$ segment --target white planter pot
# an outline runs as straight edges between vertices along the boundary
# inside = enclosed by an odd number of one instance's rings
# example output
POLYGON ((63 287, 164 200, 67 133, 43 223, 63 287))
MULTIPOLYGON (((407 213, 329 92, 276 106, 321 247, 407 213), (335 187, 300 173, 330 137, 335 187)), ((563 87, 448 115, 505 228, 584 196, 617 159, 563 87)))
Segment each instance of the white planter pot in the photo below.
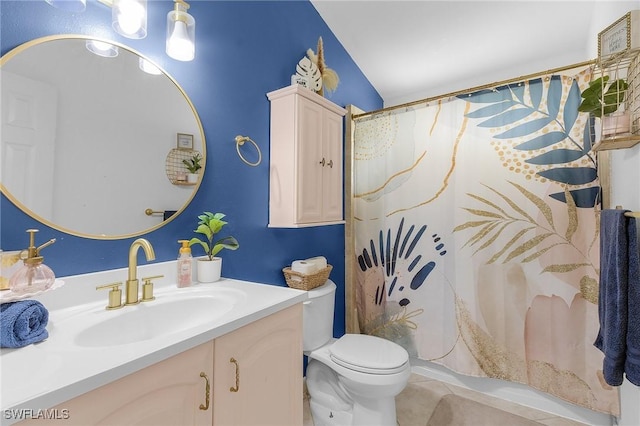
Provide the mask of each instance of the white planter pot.
POLYGON ((197 183, 198 181, 199 174, 195 173, 188 173, 187 176, 187 182, 190 183, 197 183))
POLYGON ((221 276, 222 258, 218 257, 214 257, 213 260, 209 260, 207 256, 203 258, 197 258, 197 281, 203 283, 207 283, 214 282, 219 280, 221 276))

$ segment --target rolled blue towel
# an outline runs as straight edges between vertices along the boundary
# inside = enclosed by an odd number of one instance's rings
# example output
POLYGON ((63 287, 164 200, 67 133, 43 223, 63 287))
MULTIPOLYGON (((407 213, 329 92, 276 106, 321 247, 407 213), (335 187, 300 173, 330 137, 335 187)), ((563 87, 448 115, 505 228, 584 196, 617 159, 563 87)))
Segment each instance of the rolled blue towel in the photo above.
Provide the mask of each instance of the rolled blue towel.
POLYGON ((34 300, 22 300, 20 301, 0 304, 0 347, 9 348, 17 348, 41 341, 48 337, 48 333, 46 329, 49 314, 47 309, 38 301, 34 300))

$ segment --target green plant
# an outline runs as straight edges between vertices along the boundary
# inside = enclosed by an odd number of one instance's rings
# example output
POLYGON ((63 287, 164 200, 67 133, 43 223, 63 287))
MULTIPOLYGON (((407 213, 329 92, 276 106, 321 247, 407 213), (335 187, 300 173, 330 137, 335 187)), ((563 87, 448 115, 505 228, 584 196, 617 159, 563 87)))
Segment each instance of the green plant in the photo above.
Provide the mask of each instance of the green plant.
POLYGON ((609 82, 610 76, 603 76, 591 82, 588 88, 581 92, 582 102, 577 110, 581 112, 587 112, 599 118, 603 115, 607 115, 617 111, 619 105, 623 102, 628 85, 625 79, 619 79, 609 82))
POLYGON ((196 236, 189 241, 189 245, 200 244, 204 250, 209 259, 212 260, 215 255, 223 249, 235 250, 239 248, 239 243, 234 237, 230 236, 224 237, 214 242, 213 240, 216 234, 221 231, 224 226, 228 223, 222 219, 226 216, 221 213, 204 212, 204 214, 198 216, 199 220, 197 229, 194 232, 204 235, 207 240, 202 240, 196 236))
POLYGON ((202 160, 201 154, 199 152, 195 154, 194 154, 191 159, 184 159, 183 162, 190 173, 197 173, 199 169, 201 169, 200 161, 202 160))

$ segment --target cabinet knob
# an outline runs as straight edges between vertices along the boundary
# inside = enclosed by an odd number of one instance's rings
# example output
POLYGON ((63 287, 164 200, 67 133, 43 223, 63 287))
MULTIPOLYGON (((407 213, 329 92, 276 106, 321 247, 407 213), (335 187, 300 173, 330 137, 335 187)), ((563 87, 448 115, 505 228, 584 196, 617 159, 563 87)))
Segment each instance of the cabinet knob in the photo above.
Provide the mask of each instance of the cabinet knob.
POLYGON ((324 157, 323 158, 319 163, 323 168, 326 164, 327 165, 331 168, 333 167, 333 161, 331 160, 327 163, 324 157))

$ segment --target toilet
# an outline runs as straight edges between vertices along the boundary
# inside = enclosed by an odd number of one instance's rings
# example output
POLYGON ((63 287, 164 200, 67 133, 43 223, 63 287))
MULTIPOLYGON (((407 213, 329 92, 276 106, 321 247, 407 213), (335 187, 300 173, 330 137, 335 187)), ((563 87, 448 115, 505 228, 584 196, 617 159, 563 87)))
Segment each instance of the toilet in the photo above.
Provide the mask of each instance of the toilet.
POLYGON ((409 357, 407 351, 398 344, 378 337, 358 334, 347 334, 338 339, 333 338, 333 320, 336 285, 329 279, 325 284, 308 292, 309 299, 303 303, 303 349, 309 360, 306 372, 306 382, 310 397, 310 408, 315 426, 332 425, 397 426, 396 416, 395 397, 406 387, 410 374, 409 357))

